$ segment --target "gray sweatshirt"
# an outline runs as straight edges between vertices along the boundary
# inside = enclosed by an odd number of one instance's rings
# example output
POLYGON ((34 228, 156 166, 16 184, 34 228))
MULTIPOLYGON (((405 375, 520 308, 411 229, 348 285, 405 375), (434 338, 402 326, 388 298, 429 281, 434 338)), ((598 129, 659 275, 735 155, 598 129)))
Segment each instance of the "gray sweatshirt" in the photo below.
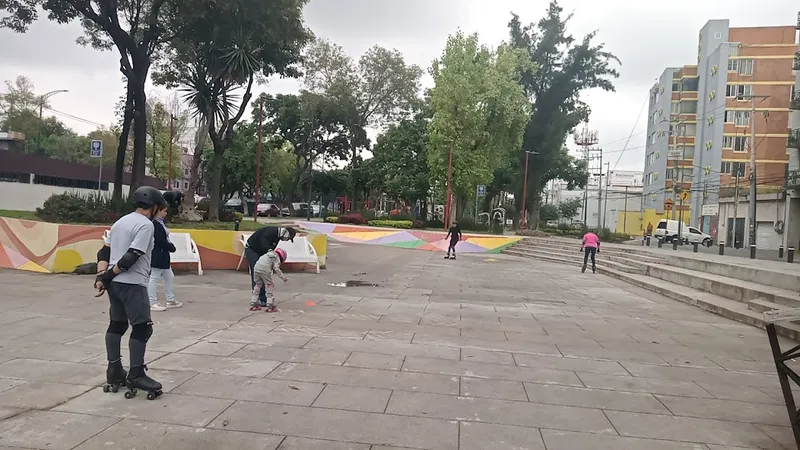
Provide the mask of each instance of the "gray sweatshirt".
POLYGON ((273 273, 277 274, 279 278, 283 279, 284 275, 281 270, 281 264, 279 256, 272 250, 261 256, 254 266, 254 273, 258 273, 263 275, 267 275, 271 279, 272 272, 273 273))

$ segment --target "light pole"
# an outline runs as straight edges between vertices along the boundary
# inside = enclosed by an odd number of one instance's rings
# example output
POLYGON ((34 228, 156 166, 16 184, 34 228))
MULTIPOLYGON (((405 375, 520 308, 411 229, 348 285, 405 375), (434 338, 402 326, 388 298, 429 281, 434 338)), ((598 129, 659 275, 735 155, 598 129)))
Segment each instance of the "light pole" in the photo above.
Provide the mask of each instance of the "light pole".
POLYGON ((263 103, 264 97, 262 93, 259 99, 259 113, 258 136, 256 170, 256 174, 254 198, 254 222, 258 222, 258 210, 257 210, 260 199, 260 173, 262 149, 262 133, 263 111, 263 103))
POLYGON ((169 148, 168 171, 168 184, 167 186, 168 190, 172 190, 172 181, 173 177, 172 170, 173 150, 174 132, 174 124, 175 120, 177 120, 175 116, 171 114, 170 119, 170 139, 169 148))
POLYGON ((751 108, 749 117, 750 135, 750 172, 749 176, 750 186, 750 192, 748 206, 749 225, 748 228, 749 232, 748 245, 752 246, 757 245, 756 238, 757 187, 756 153, 757 147, 755 128, 756 99, 766 99, 771 96, 765 95, 740 95, 736 97, 739 100, 749 99, 751 102, 751 108))
MULTIPOLYGON (((41 134, 43 126, 43 110, 46 100, 55 95, 61 93, 67 93, 69 90, 54 90, 44 94, 39 97, 39 117, 40 121, 39 126, 39 131, 37 137, 37 151, 41 153, 41 134)), ((26 148, 26 153, 28 153, 27 150, 27 145, 26 148)))
POLYGON ((526 154, 525 159, 524 177, 523 184, 522 201, 520 221, 520 232, 523 232, 526 222, 526 200, 527 186, 529 155, 538 155, 539 153, 535 151, 525 151, 526 154))
POLYGON ((452 184, 453 156, 453 149, 454 141, 450 139, 449 156, 448 170, 447 179, 446 198, 445 211, 445 219, 444 228, 447 229, 449 228, 451 221, 451 216, 450 218, 451 210, 452 184))

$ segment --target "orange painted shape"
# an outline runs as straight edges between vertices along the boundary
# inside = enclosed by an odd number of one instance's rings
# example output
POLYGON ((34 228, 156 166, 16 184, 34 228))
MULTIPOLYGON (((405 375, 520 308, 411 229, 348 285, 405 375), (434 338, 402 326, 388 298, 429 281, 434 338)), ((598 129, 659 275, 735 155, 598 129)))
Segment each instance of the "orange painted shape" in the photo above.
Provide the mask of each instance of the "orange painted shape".
POLYGON ((306 302, 306 305, 309 306, 316 306, 316 303, 313 301, 310 300, 306 302))

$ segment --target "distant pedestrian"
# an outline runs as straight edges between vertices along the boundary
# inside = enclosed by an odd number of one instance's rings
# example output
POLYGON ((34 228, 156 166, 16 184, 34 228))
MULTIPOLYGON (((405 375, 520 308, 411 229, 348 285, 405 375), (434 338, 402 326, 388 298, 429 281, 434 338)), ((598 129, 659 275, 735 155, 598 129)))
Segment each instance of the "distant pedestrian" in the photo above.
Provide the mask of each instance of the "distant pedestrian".
POLYGON ((462 238, 462 233, 459 225, 457 221, 454 221, 452 226, 449 229, 445 240, 449 239, 449 244, 447 252, 445 259, 456 259, 456 252, 455 248, 457 244, 462 238), (452 257, 451 254, 451 249, 452 251, 452 257))
POLYGON ((176 301, 173 289, 174 277, 174 273, 171 267, 170 253, 176 252, 176 248, 169 238, 170 232, 164 221, 167 214, 168 208, 164 207, 158 211, 153 221, 154 227, 154 246, 151 259, 151 269, 148 287, 148 292, 151 311, 164 311, 168 308, 177 308, 182 306, 181 302, 176 301), (157 288, 158 281, 163 278, 166 298, 165 306, 158 305, 157 288))
POLYGON ((583 237, 581 248, 581 251, 584 252, 584 257, 582 269, 582 274, 586 270, 589 257, 591 257, 592 267, 592 272, 596 273, 596 253, 599 253, 600 247, 600 238, 594 232, 590 230, 583 237))
POLYGON ((646 230, 646 236, 652 236, 653 230, 653 226, 651 222, 649 222, 647 227, 646 230))

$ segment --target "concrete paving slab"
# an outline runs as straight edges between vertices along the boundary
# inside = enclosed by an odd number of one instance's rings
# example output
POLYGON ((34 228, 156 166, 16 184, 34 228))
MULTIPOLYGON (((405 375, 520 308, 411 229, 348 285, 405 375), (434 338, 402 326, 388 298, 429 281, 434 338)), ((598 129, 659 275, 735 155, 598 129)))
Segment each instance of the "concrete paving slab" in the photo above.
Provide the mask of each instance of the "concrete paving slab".
POLYGON ((513 381, 490 379, 463 377, 461 379, 461 395, 469 397, 480 397, 484 398, 508 400, 527 401, 528 399, 522 383, 513 381))
POLYGON ((342 365, 347 359, 352 352, 345 351, 306 349, 300 349, 252 344, 248 344, 240 350, 230 356, 246 359, 257 359, 292 362, 337 365, 342 365))
MULTIPOLYGON (((707 450, 705 444, 692 443, 685 443, 661 440, 635 438, 618 436, 611 436, 556 430, 542 430, 542 437, 548 450, 572 450, 581 449, 604 450, 707 450)), ((732 450, 729 446, 725 450, 732 450)))
POLYGON ((705 399, 678 397, 663 395, 655 395, 674 415, 744 422, 767 425, 786 426, 790 425, 786 412, 785 406, 772 404, 742 402, 738 401, 705 399))
POLYGON ((283 442, 277 450, 373 450, 377 448, 368 444, 349 443, 338 441, 331 441, 314 439, 300 438, 289 436, 283 442))
POLYGON ((159 359, 152 364, 153 369, 181 370, 185 370, 197 372, 214 373, 219 373, 237 376, 264 377, 280 365, 280 361, 258 360, 253 360, 238 358, 224 357, 178 353, 173 353, 159 359))
POLYGON ((329 383, 314 402, 313 406, 320 407, 355 411, 374 412, 383 413, 386 409, 387 404, 392 393, 392 390, 349 386, 330 385, 329 383))
POLYGON ((345 361, 344 366, 366 368, 389 370, 399 370, 403 364, 405 357, 397 355, 385 355, 370 353, 352 352, 348 359, 345 361))
POLYGON ((656 397, 651 394, 561 386, 545 385, 530 383, 524 383, 525 391, 530 402, 540 403, 613 410, 648 413, 670 414, 670 412, 656 397))
POLYGON ((323 389, 324 384, 300 382, 215 374, 200 374, 178 387, 174 392, 183 395, 238 400, 243 400, 307 406, 311 405, 323 389))
POLYGON ((0 422, 0 444, 12 446, 38 449, 69 450, 119 421, 119 419, 110 417, 99 417, 83 414, 49 411, 41 411, 31 410, 0 422))
POLYGON ((453 362, 435 359, 407 357, 403 367, 403 372, 437 373, 471 377, 497 379, 522 382, 527 381, 548 384, 583 386, 574 372, 568 371, 522 367, 462 361, 453 362))
POLYGON ((107 450, 112 448, 122 450, 193 450, 246 449, 275 450, 284 438, 282 436, 200 428, 125 419, 100 433, 78 446, 73 450, 107 450))
POLYGON ((601 410, 552 405, 532 405, 527 402, 520 402, 469 397, 462 397, 395 391, 392 396, 387 407, 387 413, 414 416, 420 416, 462 421, 481 422, 542 428, 551 428, 609 434, 617 434, 601 410))
POLYGON ((301 437, 339 441, 344 441, 417 448, 432 448, 446 450, 456 450, 458 446, 458 422, 427 418, 409 417, 395 415, 312 408, 284 405, 279 407, 269 404, 249 402, 237 402, 222 414, 211 424, 212 428, 223 428, 223 423, 227 423, 226 429, 288 435, 301 437))
POLYGON ((0 393, 0 404, 4 407, 10 407, 22 409, 49 409, 95 388, 92 386, 43 382, 37 381, 33 381, 25 383, 0 393))
POLYGON ((460 426, 460 445, 459 450, 513 449, 524 450, 545 450, 539 429, 529 427, 521 427, 475 422, 462 422, 460 426))

